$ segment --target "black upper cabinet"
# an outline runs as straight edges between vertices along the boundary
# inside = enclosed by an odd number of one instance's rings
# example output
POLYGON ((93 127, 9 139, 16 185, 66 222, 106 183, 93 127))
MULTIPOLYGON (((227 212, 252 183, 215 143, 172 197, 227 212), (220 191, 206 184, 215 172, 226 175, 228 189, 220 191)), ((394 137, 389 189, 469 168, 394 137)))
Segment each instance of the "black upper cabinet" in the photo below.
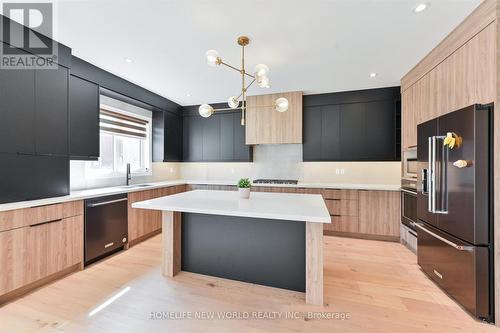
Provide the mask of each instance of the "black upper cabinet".
POLYGON ((340 133, 340 115, 341 117, 340 109, 341 109, 339 105, 327 105, 321 107, 321 126, 317 127, 317 131, 321 133, 321 142, 325 143, 321 145, 321 155, 323 159, 335 159, 335 157, 339 156, 341 149, 341 142, 338 133, 340 133), (322 130, 318 131, 319 127, 322 130))
POLYGON ((203 120, 205 119, 198 116, 184 117, 184 126, 183 128, 185 136, 185 139, 183 143, 184 147, 184 160, 191 161, 203 161, 203 120))
POLYGON ((45 155, 68 156, 68 110, 69 106, 68 101, 69 71, 64 67, 60 66, 56 69, 48 69, 36 70, 35 75, 35 120, 36 124, 35 129, 35 150, 37 154, 45 155))
POLYGON ((399 142, 397 135, 400 121, 399 87, 347 92, 304 96, 303 132, 304 136, 303 153, 303 161, 395 161, 400 159, 399 142))
POLYGON ((235 133, 233 122, 233 118, 234 118, 232 113, 228 113, 220 115, 220 124, 219 122, 220 130, 220 160, 225 161, 229 161, 233 160, 234 156, 235 148, 234 131, 235 133))
POLYGON ((240 125, 241 112, 222 112, 214 114, 208 118, 203 118, 195 112, 193 107, 193 111, 188 109, 184 117, 184 124, 183 128, 184 134, 183 142, 184 152, 183 160, 190 162, 198 161, 215 162, 241 162, 252 161, 252 147, 245 144, 245 127, 240 125))
POLYGON ((183 137, 183 124, 181 116, 167 111, 155 110, 153 113, 153 162, 178 162, 182 160, 183 149, 182 145, 183 137))
POLYGON ((85 160, 94 160, 98 159, 100 153, 99 126, 99 86, 93 83, 75 76, 70 76, 70 111, 69 132, 70 158, 76 160, 80 159, 85 160))
POLYGON ((203 130, 203 140, 202 159, 205 161, 217 161, 221 159, 220 157, 221 151, 220 146, 221 142, 220 138, 221 128, 221 116, 213 116, 202 120, 203 130))
POLYGON ((241 112, 232 112, 233 118, 233 124, 234 138, 233 142, 234 144, 233 157, 233 161, 249 162, 253 161, 253 150, 252 146, 246 145, 246 131, 245 126, 241 126, 241 112))
POLYGON ((395 102, 391 100, 384 101, 378 101, 366 104, 365 116, 366 122, 366 137, 369 149, 366 152, 366 158, 372 160, 384 160, 396 155, 396 149, 400 150, 396 145, 396 128, 395 121, 396 121, 394 113, 387 111, 395 108, 395 102))
POLYGON ((7 153, 35 154, 35 138, 34 134, 35 126, 35 71, 23 69, 15 70, 11 69, 7 70, 0 70, 0 152, 7 153))
POLYGON ((368 151, 366 136, 366 128, 365 103, 355 103, 349 104, 340 105, 340 158, 343 160, 363 160, 367 159, 367 149, 368 151))

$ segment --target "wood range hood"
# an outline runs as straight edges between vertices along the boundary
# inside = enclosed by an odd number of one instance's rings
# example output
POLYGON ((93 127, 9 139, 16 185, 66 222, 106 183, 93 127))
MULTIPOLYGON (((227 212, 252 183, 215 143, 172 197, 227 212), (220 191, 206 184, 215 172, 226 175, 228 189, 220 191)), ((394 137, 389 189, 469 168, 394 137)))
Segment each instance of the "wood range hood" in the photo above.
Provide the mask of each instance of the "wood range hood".
POLYGON ((302 144, 302 97, 303 93, 300 90, 295 92, 288 92, 272 94, 252 96, 248 96, 247 100, 246 123, 246 145, 269 144, 302 144), (285 112, 278 112, 269 106, 273 105, 275 100, 280 97, 284 97, 288 99, 289 103, 289 109, 285 112))

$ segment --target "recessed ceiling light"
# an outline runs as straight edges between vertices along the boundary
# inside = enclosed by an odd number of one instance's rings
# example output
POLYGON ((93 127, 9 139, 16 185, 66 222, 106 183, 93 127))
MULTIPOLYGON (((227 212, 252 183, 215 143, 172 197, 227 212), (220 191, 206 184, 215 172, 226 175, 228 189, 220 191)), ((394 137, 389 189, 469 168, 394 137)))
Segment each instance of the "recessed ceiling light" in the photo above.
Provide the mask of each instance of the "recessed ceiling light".
POLYGON ((133 60, 129 58, 125 58, 124 60, 126 61, 124 62, 131 63, 133 62, 133 60))
POLYGON ((429 7, 429 4, 427 3, 422 3, 418 4, 413 10, 416 14, 417 13, 421 12, 425 10, 429 7))
POLYGON ((372 72, 372 74, 371 72, 369 76, 372 78, 375 78, 378 74, 374 72, 372 72))
POLYGON ((187 97, 191 97, 191 94, 189 93, 186 94, 187 97))

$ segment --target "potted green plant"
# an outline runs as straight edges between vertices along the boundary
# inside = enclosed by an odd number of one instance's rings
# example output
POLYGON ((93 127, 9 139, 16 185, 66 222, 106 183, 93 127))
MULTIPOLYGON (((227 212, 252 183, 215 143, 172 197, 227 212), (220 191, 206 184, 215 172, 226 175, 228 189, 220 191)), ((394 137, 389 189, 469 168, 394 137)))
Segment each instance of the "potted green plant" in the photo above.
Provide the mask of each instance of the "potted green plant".
POLYGON ((240 198, 245 199, 249 199, 250 195, 250 191, 251 183, 249 179, 247 178, 243 178, 238 181, 238 186, 240 198))

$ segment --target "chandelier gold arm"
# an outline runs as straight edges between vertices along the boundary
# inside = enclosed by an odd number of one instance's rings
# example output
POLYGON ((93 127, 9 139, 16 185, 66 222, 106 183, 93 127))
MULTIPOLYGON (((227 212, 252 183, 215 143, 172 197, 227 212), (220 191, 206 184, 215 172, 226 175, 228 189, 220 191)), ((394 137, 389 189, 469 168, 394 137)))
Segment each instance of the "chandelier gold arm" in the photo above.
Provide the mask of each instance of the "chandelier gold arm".
MULTIPOLYGON (((245 109, 260 109, 275 108, 275 105, 261 105, 257 106, 249 106, 251 107, 246 106, 245 109)), ((244 108, 240 107, 236 107, 238 108, 221 108, 212 110, 215 112, 220 111, 228 111, 241 110, 244 108)))
MULTIPOLYGON (((225 65, 225 66, 238 72, 241 74, 242 74, 243 70, 237 68, 229 64, 224 62, 225 61, 220 60, 220 64, 225 65)), ((249 72, 244 71, 244 73, 245 75, 254 79, 255 79, 255 76, 248 73, 249 72)))

